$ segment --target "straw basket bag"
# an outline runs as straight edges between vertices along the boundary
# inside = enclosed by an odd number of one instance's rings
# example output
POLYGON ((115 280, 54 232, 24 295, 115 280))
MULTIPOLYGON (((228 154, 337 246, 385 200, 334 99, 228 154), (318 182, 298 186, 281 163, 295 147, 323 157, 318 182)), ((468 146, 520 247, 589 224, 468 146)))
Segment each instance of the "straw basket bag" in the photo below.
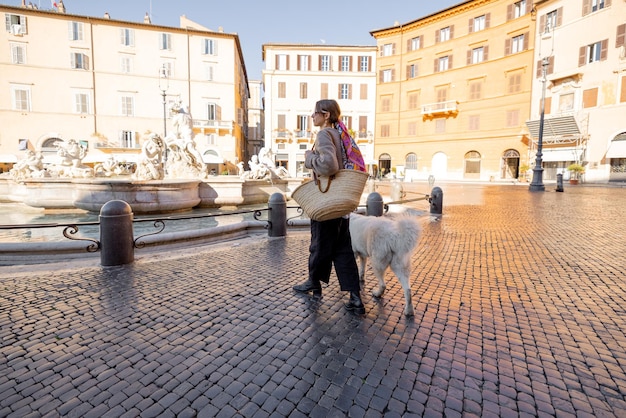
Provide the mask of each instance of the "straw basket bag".
POLYGON ((303 210, 312 220, 321 221, 338 218, 348 214, 355 210, 359 204, 368 177, 367 173, 356 170, 348 169, 339 170, 335 175, 328 177, 318 177, 313 180, 298 186, 292 193, 291 197, 301 206, 303 210))

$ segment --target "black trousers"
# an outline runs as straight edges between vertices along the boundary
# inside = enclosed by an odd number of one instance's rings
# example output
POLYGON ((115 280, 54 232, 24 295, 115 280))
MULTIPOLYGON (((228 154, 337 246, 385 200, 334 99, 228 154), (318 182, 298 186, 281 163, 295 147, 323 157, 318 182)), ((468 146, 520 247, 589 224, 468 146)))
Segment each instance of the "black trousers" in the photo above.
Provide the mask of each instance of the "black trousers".
POLYGON ((342 291, 359 291, 360 288, 357 265, 351 245, 351 241, 349 229, 349 218, 339 218, 320 222, 311 220, 311 239, 309 261, 309 279, 322 281, 328 284, 333 263, 342 291))

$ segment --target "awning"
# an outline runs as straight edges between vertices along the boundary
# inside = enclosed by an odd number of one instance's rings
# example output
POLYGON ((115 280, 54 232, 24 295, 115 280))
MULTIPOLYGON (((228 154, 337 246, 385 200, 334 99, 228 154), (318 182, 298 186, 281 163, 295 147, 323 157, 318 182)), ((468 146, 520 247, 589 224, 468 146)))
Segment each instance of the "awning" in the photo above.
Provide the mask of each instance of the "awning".
POLYGON ((570 148, 571 149, 564 149, 554 150, 546 149, 542 150, 542 160, 543 162, 580 161, 582 151, 570 148))
POLYGON ((606 153, 606 158, 626 158, 626 140, 613 140, 610 145, 606 153))
MULTIPOLYGON (((544 137, 579 136, 581 133, 577 122, 573 116, 560 116, 562 117, 546 118, 544 120, 544 129, 543 133, 544 137)), ((532 138, 538 138, 539 136, 540 120, 534 120, 525 122, 532 138)))
POLYGON ((17 163, 18 159, 16 158, 18 157, 13 154, 0 154, 0 163, 17 163))

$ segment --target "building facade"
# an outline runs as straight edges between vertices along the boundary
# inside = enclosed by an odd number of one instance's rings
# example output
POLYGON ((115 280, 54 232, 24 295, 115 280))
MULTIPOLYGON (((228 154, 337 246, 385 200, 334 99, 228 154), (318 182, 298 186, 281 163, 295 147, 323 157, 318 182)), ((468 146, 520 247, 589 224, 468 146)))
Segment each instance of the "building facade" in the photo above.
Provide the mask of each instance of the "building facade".
POLYGON ((100 18, 72 15, 60 10, 38 10, 32 7, 13 7, 0 5, 0 13, 4 16, 5 30, 0 32, 0 153, 2 163, 14 163, 27 150, 43 152, 45 161, 52 162, 56 154, 55 142, 75 139, 89 149, 86 161, 96 163, 112 156, 121 161, 135 161, 145 136, 152 132, 163 134, 172 129, 170 119, 170 106, 178 102, 192 114, 196 148, 206 157, 205 162, 224 168, 225 161, 235 165, 246 153, 248 91, 247 76, 238 36, 207 29, 181 16, 181 28, 164 27, 151 24, 148 16, 141 22, 118 21, 107 16, 100 18))
POLYGON ((264 120, 265 116, 263 90, 263 82, 256 80, 249 80, 250 96, 248 103, 248 113, 249 117, 248 124, 248 142, 247 155, 243 156, 247 162, 252 155, 258 155, 261 149, 265 146, 264 139, 264 120))
MULTIPOLYGON (((335 99, 339 103, 342 113, 342 119, 359 145, 366 161, 371 163, 373 158, 374 142, 376 79, 375 75, 376 55, 376 46, 342 46, 295 44, 263 44, 263 58, 265 65, 263 72, 263 82, 265 89, 265 137, 266 147, 271 150, 277 164, 286 168, 291 176, 308 176, 308 170, 304 168, 304 152, 311 148, 315 140, 318 128, 313 126, 311 115, 318 99, 335 99)), ((373 163, 369 168, 374 169, 373 163)))
POLYGON ((375 156, 382 170, 407 179, 425 179, 433 176, 439 180, 489 180, 518 178, 521 167, 528 163, 529 138, 525 124, 530 115, 531 86, 533 79, 533 49, 535 33, 535 23, 531 0, 473 0, 464 2, 433 14, 405 23, 371 32, 378 46, 376 109, 375 156))
POLYGON ((542 0, 535 2, 537 20, 533 88, 531 107, 531 119, 528 124, 532 139, 531 152, 534 158, 538 145, 540 123, 543 103, 544 122, 542 136, 544 178, 551 179, 561 172, 566 180, 569 175, 567 168, 572 163, 582 164, 585 168, 584 180, 591 182, 626 181, 626 63, 626 2, 613 0, 542 0))

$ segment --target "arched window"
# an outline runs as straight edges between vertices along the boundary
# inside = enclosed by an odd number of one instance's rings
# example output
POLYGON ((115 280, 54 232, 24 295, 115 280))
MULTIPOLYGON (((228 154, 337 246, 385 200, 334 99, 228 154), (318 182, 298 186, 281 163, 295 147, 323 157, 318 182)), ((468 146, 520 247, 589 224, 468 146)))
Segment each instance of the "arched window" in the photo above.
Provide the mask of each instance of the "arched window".
POLYGON ((481 156, 479 152, 475 151, 470 151, 465 154, 464 160, 465 158, 465 169, 464 173, 466 177, 475 178, 480 176, 481 166, 481 156))
POLYGON ((417 170, 417 155, 414 153, 409 153, 405 158, 405 169, 410 170, 417 170))

